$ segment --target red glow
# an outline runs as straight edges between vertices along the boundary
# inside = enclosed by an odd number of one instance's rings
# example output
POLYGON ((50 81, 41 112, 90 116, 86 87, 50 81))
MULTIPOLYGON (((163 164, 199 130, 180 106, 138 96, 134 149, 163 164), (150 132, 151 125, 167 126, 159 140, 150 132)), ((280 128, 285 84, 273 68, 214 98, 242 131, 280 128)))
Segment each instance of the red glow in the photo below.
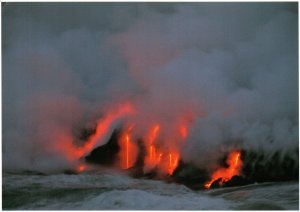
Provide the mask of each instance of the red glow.
POLYGON ((222 184, 225 182, 226 182, 232 178, 233 176, 238 175, 240 174, 240 170, 242 166, 242 162, 240 158, 241 153, 239 152, 241 151, 234 151, 230 153, 227 160, 227 164, 230 166, 227 168, 221 168, 215 171, 212 175, 211 180, 204 185, 204 187, 208 189, 214 181, 219 179, 221 178, 220 184, 222 184))
POLYGON ((80 164, 77 168, 77 170, 76 168, 77 172, 84 172, 82 171, 86 170, 86 166, 84 164, 80 164))
MULTIPOLYGON (((139 150, 134 139, 135 136, 140 136, 144 138, 146 152, 146 156, 144 158, 144 171, 151 171, 155 169, 158 171, 158 174, 167 175, 172 175, 178 164, 180 157, 180 148, 183 140, 187 138, 188 134, 189 118, 178 116, 174 122, 167 124, 163 122, 154 122, 152 126, 147 130, 145 135, 141 136, 140 132, 144 132, 144 125, 140 123, 135 123, 128 126, 121 135, 119 140, 120 150, 118 154, 118 166, 123 169, 128 169, 134 166, 139 150), (139 128, 133 126, 140 126, 140 124, 143 131, 139 128)), ((70 161, 76 160, 85 155, 98 145, 101 145, 104 140, 103 138, 107 136, 111 128, 115 121, 126 116, 135 114, 136 110, 131 103, 126 102, 112 107, 108 107, 107 113, 100 119, 98 121, 95 134, 90 137, 83 146, 79 147, 73 144, 73 140, 72 136, 60 139, 64 141, 58 145, 58 149, 66 154, 70 161)), ((79 172, 85 170, 85 166, 80 166, 76 168, 79 172)), ((130 119, 132 121, 137 119, 130 119)))
POLYGON ((155 144, 155 142, 158 136, 160 129, 161 129, 160 124, 157 124, 150 128, 148 138, 146 138, 147 150, 147 154, 144 160, 145 168, 146 172, 149 171, 153 170, 154 168, 158 168, 159 172, 159 173, 172 175, 178 164, 179 158, 179 153, 176 151, 165 150, 157 147, 155 144))
POLYGON ((85 154, 93 149, 97 142, 98 141, 106 134, 109 129, 109 128, 114 121, 124 115, 132 113, 134 110, 133 106, 129 103, 127 102, 125 103, 120 105, 116 110, 112 111, 109 112, 104 118, 100 119, 97 125, 96 132, 93 136, 90 137, 86 144, 82 149, 82 154, 85 154))
POLYGON ((171 175, 172 175, 178 164, 179 154, 178 154, 174 152, 175 153, 169 153, 169 161, 168 174, 171 175))
POLYGON ((183 139, 186 139, 187 135, 187 127, 185 126, 181 126, 180 129, 180 134, 183 139))
MULTIPOLYGON (((54 143, 54 147, 57 152, 60 152, 65 155, 66 159, 69 161, 73 161, 77 160, 85 155, 91 151, 108 132, 113 122, 125 115, 132 114, 135 110, 132 104, 126 102, 121 104, 120 104, 115 107, 110 108, 110 109, 104 117, 99 120, 97 124, 96 133, 90 137, 88 141, 82 146, 76 146, 73 141, 73 137, 64 131, 60 132, 56 132, 56 136, 59 141, 54 143)), ((85 169, 85 165, 81 165, 76 168, 76 171, 80 172, 85 169)))
POLYGON ((121 149, 119 154, 120 162, 120 167, 123 169, 127 169, 131 168, 134 164, 135 163, 138 152, 138 148, 137 147, 133 142, 131 138, 131 131, 133 127, 133 125, 131 125, 121 137, 119 144, 121 149))
POLYGON ((151 144, 149 145, 153 144, 153 143, 157 137, 158 134, 160 129, 160 125, 158 124, 157 124, 150 130, 149 141, 147 141, 151 144))
POLYGON ((153 168, 160 162, 162 157, 162 153, 158 151, 154 145, 150 145, 149 150, 150 154, 147 156, 146 156, 145 160, 145 164, 149 167, 153 168))
POLYGON ((128 170, 129 166, 129 156, 130 152, 129 151, 129 135, 126 135, 126 167, 128 170))
POLYGON ((145 165, 148 169, 152 169, 155 168, 160 161, 162 156, 162 152, 161 154, 156 148, 154 144, 153 144, 158 135, 160 129, 160 125, 159 124, 155 124, 150 130, 149 136, 146 142, 148 143, 147 154, 144 160, 145 164, 145 165))

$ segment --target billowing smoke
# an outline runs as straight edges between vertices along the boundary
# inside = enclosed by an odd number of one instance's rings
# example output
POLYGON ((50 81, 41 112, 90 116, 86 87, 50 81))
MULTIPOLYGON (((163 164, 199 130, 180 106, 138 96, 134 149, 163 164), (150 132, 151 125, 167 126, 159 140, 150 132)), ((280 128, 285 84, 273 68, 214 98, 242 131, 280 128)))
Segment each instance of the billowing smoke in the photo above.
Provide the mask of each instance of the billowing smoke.
MULTIPOLYGON (((174 148, 181 153, 181 159, 199 166, 206 166, 215 163, 221 153, 230 149, 239 148, 272 152, 280 151, 285 152, 298 147, 298 3, 36 3, 2 3, 3 23, 3 163, 5 169, 59 170, 68 167, 78 159, 79 153, 74 152, 75 147, 80 146, 78 131, 95 126, 98 120, 105 119, 110 110, 115 110, 126 101, 134 106, 133 112, 123 114, 115 118, 109 116, 107 123, 111 124, 105 134, 110 135, 117 122, 134 123, 134 136, 138 139, 149 134, 149 128, 159 123, 161 129, 156 142, 161 148, 170 149, 174 148), (187 131, 184 141, 180 136, 182 128, 187 131)), ((105 143, 103 136, 96 136, 94 145, 105 143)))

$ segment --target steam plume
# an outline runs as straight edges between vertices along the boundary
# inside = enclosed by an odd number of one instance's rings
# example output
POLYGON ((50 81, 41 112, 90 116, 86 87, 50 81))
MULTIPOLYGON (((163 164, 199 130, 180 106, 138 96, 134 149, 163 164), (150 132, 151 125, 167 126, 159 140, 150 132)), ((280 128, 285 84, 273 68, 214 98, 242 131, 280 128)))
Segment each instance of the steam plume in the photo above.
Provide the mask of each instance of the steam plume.
MULTIPOLYGON (((71 3, 2 3, 3 21, 3 164, 5 169, 58 170, 72 165, 77 155, 65 150, 79 145, 76 136, 76 130, 93 125, 110 110, 126 100, 134 105, 135 113, 123 115, 121 121, 118 117, 114 122, 123 121, 136 123, 135 128, 136 138, 147 134, 150 126, 160 123, 162 132, 158 137, 158 143, 165 148, 175 146, 180 150, 182 159, 193 163, 198 166, 207 166, 215 162, 219 153, 229 148, 241 148, 267 151, 271 153, 279 150, 283 152, 298 148, 298 18, 297 3, 71 3), (189 129, 185 143, 180 142, 178 128, 182 124, 189 129)), ((114 126, 109 128, 107 135, 112 132, 114 126)), ((98 145, 106 139, 99 138, 98 145)))

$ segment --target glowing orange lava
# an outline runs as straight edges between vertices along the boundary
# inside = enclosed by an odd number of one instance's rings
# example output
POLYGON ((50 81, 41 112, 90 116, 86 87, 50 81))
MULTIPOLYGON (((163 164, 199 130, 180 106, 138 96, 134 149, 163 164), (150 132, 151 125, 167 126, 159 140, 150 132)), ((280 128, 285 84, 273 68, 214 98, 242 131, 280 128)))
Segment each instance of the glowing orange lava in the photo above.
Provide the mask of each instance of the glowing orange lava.
MULTIPOLYGON (((95 134, 94 134, 87 140, 83 146, 76 146, 73 141, 73 137, 63 132, 57 135, 59 141, 54 144, 55 151, 63 153, 68 161, 75 161, 87 154, 97 145, 101 145, 104 136, 106 136, 110 129, 112 124, 117 120, 124 117, 126 115, 132 115, 135 111, 134 106, 129 102, 123 102, 113 107, 109 107, 106 114, 100 119, 98 121, 95 134)), ((136 154, 137 150, 129 143, 127 148, 128 160, 126 167, 130 167, 132 162, 134 164, 134 158, 136 154), (130 149, 130 154, 129 152, 130 149)), ((82 164, 74 169, 78 172, 82 172, 87 168, 82 164)))
MULTIPOLYGON (((181 141, 183 141, 187 138, 188 132, 188 121, 184 118, 180 118, 167 126, 169 132, 161 132, 162 124, 159 122, 153 124, 144 138, 146 154, 144 158, 144 171, 151 171, 155 169, 157 170, 159 174, 166 175, 172 175, 178 164, 180 157, 180 150, 181 141), (168 143, 164 142, 164 140, 169 140, 172 142, 168 143)), ((83 146, 78 146, 74 145, 73 138, 70 136, 61 135, 61 139, 65 142, 59 143, 57 149, 60 151, 64 152, 69 161, 73 161, 84 156, 97 146, 101 145, 107 135, 111 129, 111 127, 116 121, 129 115, 131 116, 137 112, 135 106, 128 102, 125 102, 108 108, 104 116, 98 120, 97 126, 94 134, 90 136, 83 146)), ((123 169, 128 169, 133 167, 137 158, 139 149, 135 142, 134 137, 139 135, 133 133, 133 129, 134 123, 129 126, 127 126, 120 137, 119 141, 120 150, 118 154, 118 166, 123 169)), ((87 168, 82 164, 75 168, 79 172, 83 171, 87 168)))
MULTIPOLYGON (((179 154, 177 151, 173 150, 171 151, 167 149, 163 149, 156 146, 155 142, 161 129, 160 124, 157 124, 152 127, 151 127, 149 131, 149 135, 146 139, 147 150, 147 154, 145 158, 144 159, 144 165, 145 163, 144 171, 147 172, 152 170, 156 168, 158 168, 159 173, 164 175, 167 174, 172 175, 178 164, 179 158, 179 154)), ((188 131, 183 131, 184 135, 188 131)), ((176 149, 176 145, 171 148, 176 149)))
POLYGON ((82 154, 84 154, 92 150, 97 142, 98 141, 106 134, 110 127, 113 122, 117 119, 124 115, 132 113, 134 110, 133 106, 129 103, 127 102, 122 104, 115 110, 109 112, 105 117, 99 120, 97 125, 96 132, 95 134, 91 136, 85 145, 82 149, 82 154))
POLYGON ((156 166, 161 160, 162 156, 162 153, 158 151, 154 145, 150 145, 150 151, 149 149, 150 154, 149 157, 146 157, 145 162, 147 164, 151 166, 152 167, 156 166))
POLYGON ((171 175, 172 175, 178 164, 179 154, 175 153, 169 153, 169 161, 168 174, 171 175))
POLYGON ((160 161, 162 156, 162 153, 158 151, 154 144, 154 142, 156 139, 158 135, 160 129, 160 125, 159 124, 155 124, 150 130, 149 136, 150 137, 146 138, 147 146, 147 154, 144 160, 145 165, 148 170, 155 168, 160 161))
POLYGON ((213 173, 210 181, 206 183, 205 183, 204 187, 208 189, 209 188, 210 188, 212 183, 217 180, 221 178, 220 185, 229 180, 234 176, 236 175, 240 175, 240 171, 242 166, 242 162, 240 158, 241 154, 240 151, 234 151, 229 154, 227 161, 226 161, 229 166, 228 168, 221 168, 217 170, 213 173))
POLYGON ((133 125, 131 125, 121 137, 119 144, 121 148, 119 157, 120 159, 120 167, 123 169, 127 169, 131 168, 134 164, 135 163, 138 151, 137 147, 132 141, 130 132, 131 132, 133 125))

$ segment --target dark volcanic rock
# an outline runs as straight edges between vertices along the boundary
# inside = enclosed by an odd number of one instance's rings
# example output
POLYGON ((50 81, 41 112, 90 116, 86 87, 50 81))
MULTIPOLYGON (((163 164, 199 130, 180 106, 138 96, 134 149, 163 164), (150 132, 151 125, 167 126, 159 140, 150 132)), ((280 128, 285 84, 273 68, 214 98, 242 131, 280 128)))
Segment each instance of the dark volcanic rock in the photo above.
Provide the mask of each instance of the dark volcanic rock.
POLYGON ((221 180, 221 178, 220 178, 216 180, 211 184, 210 188, 212 189, 213 188, 218 188, 222 187, 221 180))
POLYGON ((108 166, 114 165, 115 161, 116 162, 118 151, 119 153, 120 147, 118 143, 118 140, 120 132, 119 130, 114 130, 108 142, 105 144, 101 146, 96 148, 87 156, 85 158, 87 162, 97 164, 108 166))
POLYGON ((295 150, 287 152, 284 154, 280 152, 276 152, 272 155, 268 154, 264 152, 255 152, 249 151, 244 153, 243 160, 243 167, 242 171, 244 176, 250 181, 261 182, 280 181, 284 181, 299 180, 299 150, 295 148, 295 150))
POLYGON ((236 175, 234 176, 228 181, 223 183, 222 187, 228 187, 237 186, 241 186, 250 184, 254 183, 254 182, 247 179, 241 176, 236 175))
MULTIPOLYGON (((287 181, 297 181, 299 178, 299 160, 298 162, 299 152, 297 148, 295 150, 283 153, 284 152, 276 152, 270 156, 270 153, 262 152, 247 151, 243 150, 241 152, 241 157, 243 164, 241 172, 241 176, 235 176, 225 183, 221 184, 221 178, 213 182, 210 188, 230 187, 235 186, 241 186, 254 183, 254 182, 287 181)), ((181 162, 172 176, 176 182, 186 185, 192 189, 196 189, 203 188, 205 182, 209 181, 210 177, 206 171, 202 169, 193 166, 189 164, 185 164, 181 162)), ((219 165, 223 167, 228 167, 225 162, 226 160, 226 156, 220 159, 219 165)))
POLYGON ((130 172, 132 176, 137 178, 145 176, 144 175, 143 171, 144 163, 144 159, 146 155, 146 149, 143 141, 142 140, 138 140, 137 144, 138 150, 138 155, 135 163, 133 167, 134 168, 131 168, 130 172))
POLYGON ((203 188, 203 183, 210 179, 207 171, 203 169, 200 169, 195 166, 191 164, 185 163, 183 161, 179 161, 179 165, 178 166, 175 170, 172 176, 175 182, 186 185, 187 186, 192 189, 196 189, 197 190, 203 188))
MULTIPOLYGON (((212 183, 211 188, 238 186, 250 184, 257 182, 283 181, 298 180, 299 178, 299 163, 298 159, 299 153, 298 149, 294 150, 294 151, 283 154, 281 152, 277 152, 272 155, 265 152, 258 152, 241 150, 241 157, 243 164, 241 172, 241 176, 235 176, 230 180, 220 185, 221 178, 212 183)), ((210 180, 210 176, 206 169, 197 167, 191 164, 179 161, 179 165, 175 170, 172 176, 163 176, 163 180, 183 184, 192 189, 196 190, 203 189, 206 182, 210 180)), ((118 145, 118 141, 120 133, 120 130, 115 130, 106 144, 96 148, 85 158, 87 162, 108 166, 114 165, 117 159, 117 155, 120 150, 120 146, 118 145)), ((127 170, 131 176, 137 178, 158 179, 162 179, 162 176, 158 176, 158 172, 155 169, 148 173, 143 173, 144 163, 144 159, 146 155, 146 149, 142 140, 136 142, 139 149, 137 159, 133 167, 127 170)), ((229 167, 226 163, 227 155, 223 155, 218 162, 221 167, 229 167)), ((92 131, 88 132, 84 132, 84 137, 89 137, 92 131)))

